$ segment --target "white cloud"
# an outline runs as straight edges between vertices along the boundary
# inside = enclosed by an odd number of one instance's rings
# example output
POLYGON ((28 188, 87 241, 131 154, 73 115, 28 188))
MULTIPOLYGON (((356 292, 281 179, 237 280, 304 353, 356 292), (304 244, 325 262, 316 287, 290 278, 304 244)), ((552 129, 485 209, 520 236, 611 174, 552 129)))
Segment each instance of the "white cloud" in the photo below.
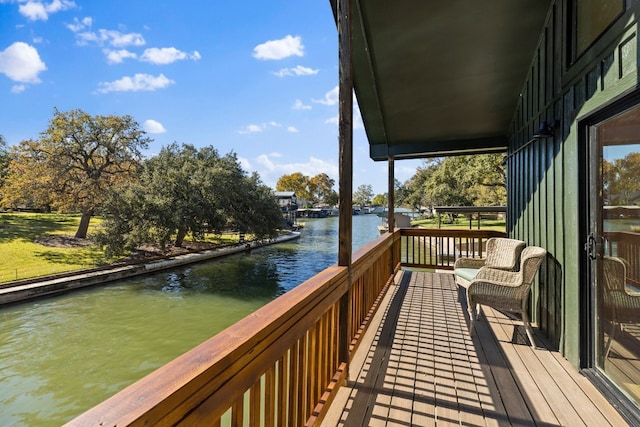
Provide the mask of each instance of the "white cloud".
POLYGON ((266 126, 262 125, 251 124, 246 126, 242 129, 237 132, 240 134, 244 134, 255 133, 264 131, 265 127, 266 126))
POLYGON ((149 62, 155 64, 169 64, 179 60, 191 59, 192 60, 198 60, 202 58, 198 51, 194 51, 193 53, 189 53, 181 51, 173 47, 167 48, 149 48, 144 51, 140 59, 145 62, 149 62))
POLYGON ((252 170, 252 166, 249 160, 245 158, 241 157, 238 157, 237 159, 239 163, 243 170, 247 171, 251 171, 252 170))
POLYGON ((137 56, 136 54, 125 49, 116 50, 104 49, 103 51, 107 58, 108 63, 111 64, 122 63, 124 59, 132 58, 136 58, 137 56))
POLYGON ((281 69, 277 72, 273 74, 279 77, 292 76, 299 76, 314 75, 318 74, 319 70, 305 67, 299 65, 294 68, 285 68, 281 69))
POLYGON ((144 37, 138 33, 122 33, 116 30, 111 30, 101 29, 96 32, 86 31, 88 32, 76 32, 77 44, 80 45, 87 45, 93 43, 99 46, 102 46, 106 44, 116 47, 137 46, 142 46, 146 44, 144 37))
POLYGON ((71 24, 67 24, 67 28, 73 32, 76 33, 83 30, 88 27, 91 27, 93 21, 91 17, 86 17, 81 20, 81 21, 76 18, 74 18, 74 22, 71 24))
POLYGON ((309 105, 305 105, 301 100, 297 99, 296 100, 292 108, 292 109, 297 110, 310 110, 313 108, 309 105))
POLYGON ((48 4, 38 1, 29 1, 19 6, 19 12, 24 16, 33 21, 40 20, 47 21, 50 14, 76 7, 75 3, 73 1, 65 0, 54 0, 48 4))
POLYGON ((21 83, 39 83, 40 81, 38 74, 47 69, 46 65, 40 58, 37 50, 28 44, 23 42, 15 42, 3 51, 0 51, 0 73, 4 74, 12 80, 21 83))
POLYGON ((278 60, 292 56, 304 56, 304 47, 300 36, 295 37, 288 35, 280 40, 271 40, 255 46, 253 56, 258 59, 265 60, 278 60))
POLYGON ((25 89, 26 91, 26 86, 21 84, 20 85, 16 85, 12 86, 11 91, 13 93, 17 94, 23 92, 25 89))
POLYGON ((155 76, 138 73, 132 77, 126 76, 118 80, 111 82, 100 82, 97 92, 102 93, 106 93, 114 91, 153 91, 164 88, 175 83, 175 82, 162 74, 155 76))
POLYGON ((251 124, 246 126, 236 133, 242 134, 246 134, 262 132, 270 128, 283 126, 279 123, 274 121, 269 122, 260 124, 251 124))
POLYGON ((288 126, 287 129, 288 132, 293 133, 298 133, 299 131, 296 127, 292 126, 288 126))
POLYGON ((326 93, 324 99, 317 100, 315 99, 312 100, 313 102, 318 103, 329 106, 335 105, 338 103, 339 91, 339 87, 337 86, 334 88, 326 93))
POLYGON ((167 131, 166 130, 162 124, 154 120, 150 119, 149 119, 145 121, 143 125, 143 129, 148 133, 155 134, 159 134, 164 133, 167 131))
POLYGON ((314 176, 321 173, 325 173, 331 177, 338 177, 338 169, 337 162, 334 163, 313 157, 310 157, 306 162, 280 163, 275 159, 279 157, 272 154, 261 154, 256 159, 257 168, 261 177, 267 182, 274 182, 281 176, 285 174, 289 174, 302 171, 306 176, 314 176))
POLYGON ((327 124, 333 124, 338 125, 339 121, 339 116, 337 115, 330 118, 326 119, 324 123, 327 124))

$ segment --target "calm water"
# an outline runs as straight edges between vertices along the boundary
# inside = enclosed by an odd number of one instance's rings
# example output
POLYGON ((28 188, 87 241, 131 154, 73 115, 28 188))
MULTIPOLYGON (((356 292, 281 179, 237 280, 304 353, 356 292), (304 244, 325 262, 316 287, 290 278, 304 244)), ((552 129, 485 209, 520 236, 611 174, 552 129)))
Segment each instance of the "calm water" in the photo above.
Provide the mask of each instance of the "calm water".
MULTIPOLYGON (((109 285, 0 309, 0 426, 53 426, 62 424, 198 344, 337 261, 337 218, 307 220, 301 239, 209 262, 115 283, 109 285)), ((378 237, 379 218, 371 215, 353 216, 354 248, 358 248, 378 237)))

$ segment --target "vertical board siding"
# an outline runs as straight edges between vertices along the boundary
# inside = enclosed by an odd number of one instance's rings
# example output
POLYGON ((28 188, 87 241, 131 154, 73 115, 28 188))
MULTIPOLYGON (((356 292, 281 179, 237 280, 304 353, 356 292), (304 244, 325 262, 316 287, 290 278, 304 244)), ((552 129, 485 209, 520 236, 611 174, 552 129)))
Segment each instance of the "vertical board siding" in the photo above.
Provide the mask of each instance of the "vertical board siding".
POLYGON ((562 317, 562 312, 556 313, 556 306, 563 284, 556 273, 555 265, 564 263, 564 259, 558 259, 557 246, 558 232, 566 229, 565 218, 559 209, 564 192, 562 182, 557 180, 562 176, 563 160, 556 149, 555 138, 545 138, 532 140, 532 136, 545 121, 558 127, 561 117, 554 104, 561 97, 560 84, 562 40, 556 27, 561 21, 557 13, 558 7, 553 5, 548 20, 541 33, 540 43, 532 60, 532 66, 523 90, 522 99, 514 116, 508 165, 508 201, 510 208, 507 229, 512 236, 524 240, 529 244, 542 246, 549 251, 549 260, 541 270, 531 294, 531 315, 540 328, 557 347, 561 347, 562 327, 558 322, 562 317), (522 110, 523 106, 534 105, 531 109, 522 110))
POLYGON ((577 212, 579 199, 578 186, 581 170, 578 160, 578 153, 585 148, 577 135, 577 121, 606 102, 637 84, 638 56, 637 30, 631 24, 617 35, 606 34, 611 45, 600 52, 589 52, 589 60, 577 61, 572 70, 566 68, 565 47, 567 30, 562 2, 556 1, 552 6, 531 63, 529 73, 524 82, 520 99, 514 110, 507 161, 507 201, 509 208, 507 219, 507 231, 510 236, 524 240, 529 244, 545 247, 549 255, 537 278, 531 294, 531 315, 540 328, 568 359, 577 364, 579 351, 580 275, 578 269, 582 245, 577 212), (532 136, 544 121, 556 124, 555 137, 533 140, 532 136))

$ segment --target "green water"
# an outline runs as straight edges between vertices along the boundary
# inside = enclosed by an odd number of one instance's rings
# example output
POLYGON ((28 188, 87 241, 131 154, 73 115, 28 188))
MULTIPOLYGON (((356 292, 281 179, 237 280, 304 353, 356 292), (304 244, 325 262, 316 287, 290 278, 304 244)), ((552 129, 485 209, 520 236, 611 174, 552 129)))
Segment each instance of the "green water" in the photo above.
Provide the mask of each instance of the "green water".
MULTIPOLYGON (((0 426, 55 426, 64 423, 222 330, 337 261, 337 218, 308 220, 301 239, 225 258, 54 297, 2 308, 0 312, 0 426)), ((379 218, 367 215, 353 217, 354 249, 378 237, 379 218)))

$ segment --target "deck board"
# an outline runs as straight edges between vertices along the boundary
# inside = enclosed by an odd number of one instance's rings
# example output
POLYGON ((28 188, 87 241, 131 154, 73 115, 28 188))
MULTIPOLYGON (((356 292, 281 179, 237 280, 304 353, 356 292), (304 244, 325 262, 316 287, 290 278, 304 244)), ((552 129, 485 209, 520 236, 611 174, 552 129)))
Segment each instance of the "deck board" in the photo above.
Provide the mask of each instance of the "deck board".
POLYGON ((544 339, 536 336, 537 349, 531 349, 521 324, 486 306, 473 338, 469 336, 466 311, 458 296, 458 290, 450 273, 405 272, 386 296, 349 368, 349 384, 341 388, 324 422, 323 426, 557 426, 561 425, 626 426, 626 422, 585 377, 581 375, 558 353, 546 348, 544 339))

